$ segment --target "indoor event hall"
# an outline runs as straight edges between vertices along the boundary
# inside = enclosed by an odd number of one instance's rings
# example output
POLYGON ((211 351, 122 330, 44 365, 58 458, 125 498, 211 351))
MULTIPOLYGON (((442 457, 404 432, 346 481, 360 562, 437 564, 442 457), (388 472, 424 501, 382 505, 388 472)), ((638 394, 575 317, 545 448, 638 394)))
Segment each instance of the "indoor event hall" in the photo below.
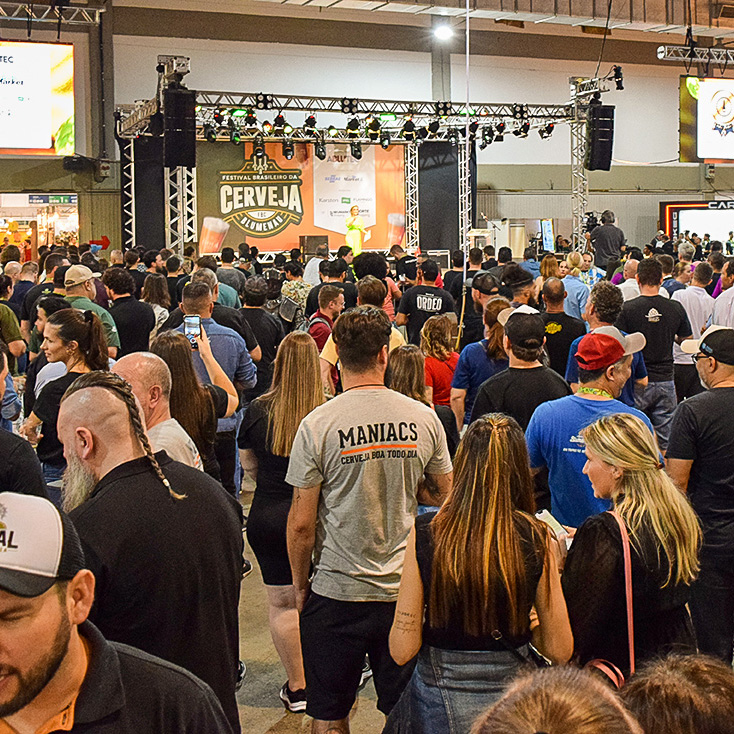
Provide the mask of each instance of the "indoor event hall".
POLYGON ((734 6, 726 0, 0 0, 0 734, 734 734, 734 6))

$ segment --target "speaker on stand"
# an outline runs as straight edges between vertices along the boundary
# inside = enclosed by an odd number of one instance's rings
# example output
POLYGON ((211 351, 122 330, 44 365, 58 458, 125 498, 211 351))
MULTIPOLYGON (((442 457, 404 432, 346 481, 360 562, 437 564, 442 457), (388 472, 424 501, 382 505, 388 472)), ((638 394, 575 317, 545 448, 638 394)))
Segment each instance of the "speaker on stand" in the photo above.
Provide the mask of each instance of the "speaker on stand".
POLYGON ((591 105, 588 110, 586 140, 585 169, 590 170, 600 170, 609 171, 611 166, 613 145, 615 107, 611 105, 591 105))
POLYGON ((184 167, 193 169, 196 165, 196 92, 182 87, 170 87, 163 90, 163 149, 164 165, 169 168, 184 167))

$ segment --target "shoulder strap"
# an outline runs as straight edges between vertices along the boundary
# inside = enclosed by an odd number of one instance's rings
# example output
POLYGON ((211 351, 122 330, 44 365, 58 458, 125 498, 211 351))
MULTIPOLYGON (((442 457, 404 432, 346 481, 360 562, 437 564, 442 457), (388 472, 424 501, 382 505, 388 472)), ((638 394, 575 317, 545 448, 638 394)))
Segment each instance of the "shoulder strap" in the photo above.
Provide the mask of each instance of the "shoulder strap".
POLYGON ((624 561, 626 605, 628 635, 630 675, 635 674, 635 655, 634 632, 633 607, 632 575, 630 543, 628 532, 624 521, 616 511, 609 512, 615 519, 619 527, 621 535, 624 561))

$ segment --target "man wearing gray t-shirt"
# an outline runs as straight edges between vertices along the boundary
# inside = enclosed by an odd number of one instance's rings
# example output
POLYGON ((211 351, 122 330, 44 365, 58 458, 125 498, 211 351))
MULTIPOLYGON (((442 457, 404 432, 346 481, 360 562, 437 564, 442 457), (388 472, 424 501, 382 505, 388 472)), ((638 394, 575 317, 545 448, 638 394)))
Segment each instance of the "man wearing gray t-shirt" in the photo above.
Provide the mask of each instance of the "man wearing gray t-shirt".
POLYGON ((312 732, 349 732, 348 715, 355 700, 365 655, 369 655, 378 695, 378 709, 387 714, 396 703, 412 672, 412 665, 396 666, 388 651, 388 636, 394 613, 407 539, 419 501, 439 506, 450 489, 452 469, 442 425, 433 410, 384 386, 391 326, 385 312, 375 307, 359 307, 343 314, 335 323, 333 334, 342 370, 343 394, 311 412, 301 423, 292 448, 286 482, 295 488, 288 523, 288 549, 297 603, 301 613, 301 636, 308 694, 307 713, 314 718, 312 732), (309 583, 309 572, 313 563, 313 579, 309 583))

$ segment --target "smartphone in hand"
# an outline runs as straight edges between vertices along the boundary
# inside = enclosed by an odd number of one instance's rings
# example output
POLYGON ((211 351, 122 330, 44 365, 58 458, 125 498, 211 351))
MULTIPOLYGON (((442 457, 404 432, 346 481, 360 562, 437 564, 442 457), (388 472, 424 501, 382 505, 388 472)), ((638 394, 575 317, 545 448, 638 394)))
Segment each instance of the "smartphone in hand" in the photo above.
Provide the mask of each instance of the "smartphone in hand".
POLYGON ((193 350, 198 350, 197 338, 201 338, 201 317, 198 315, 184 315, 184 334, 189 341, 193 350))

